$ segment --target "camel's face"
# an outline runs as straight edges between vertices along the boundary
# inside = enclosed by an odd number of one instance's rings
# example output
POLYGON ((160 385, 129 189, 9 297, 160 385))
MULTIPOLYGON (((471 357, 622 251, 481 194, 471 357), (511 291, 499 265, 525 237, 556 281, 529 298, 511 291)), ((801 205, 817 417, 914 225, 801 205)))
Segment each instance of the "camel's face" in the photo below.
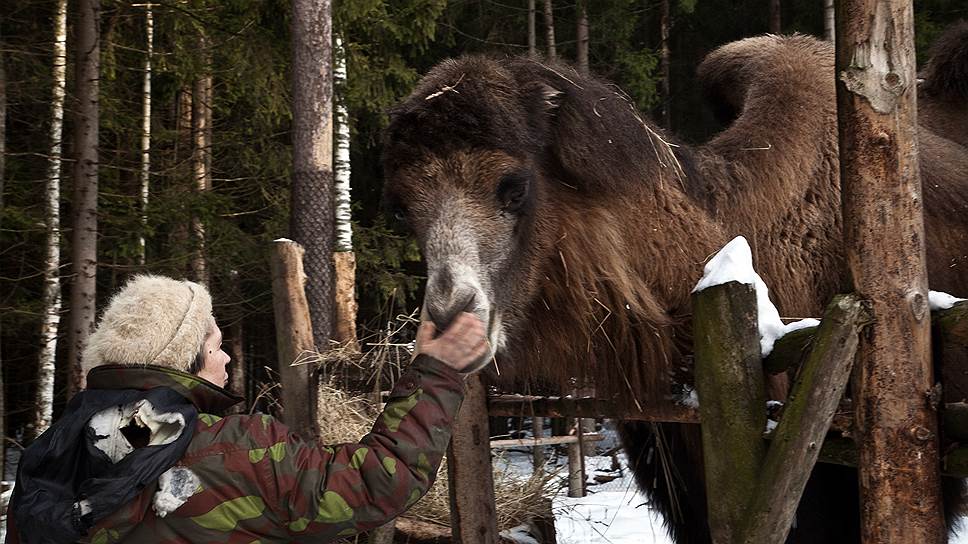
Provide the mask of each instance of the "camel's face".
POLYGON ((536 197, 536 188, 530 168, 522 161, 500 152, 475 150, 455 152, 443 157, 431 157, 401 169, 388 181, 385 190, 391 212, 415 233, 427 264, 428 279, 421 318, 433 320, 441 332, 460 311, 473 313, 484 322, 489 332, 490 352, 475 366, 475 370, 484 367, 504 345, 507 331, 506 308, 523 295, 525 282, 519 280, 526 251, 523 242, 529 239, 536 197))

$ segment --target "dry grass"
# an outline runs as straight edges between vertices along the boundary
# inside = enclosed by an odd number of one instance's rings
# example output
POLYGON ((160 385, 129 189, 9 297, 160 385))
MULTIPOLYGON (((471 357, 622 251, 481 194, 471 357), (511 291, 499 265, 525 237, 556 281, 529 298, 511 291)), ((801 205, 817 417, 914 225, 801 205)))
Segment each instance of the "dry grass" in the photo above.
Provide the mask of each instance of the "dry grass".
MULTIPOLYGON (((403 367, 409 362, 412 346, 395 339, 411 337, 417 324, 415 314, 398 316, 387 323, 384 329, 360 340, 365 353, 361 353, 353 349, 337 346, 327 352, 303 354, 298 364, 312 364, 327 375, 327 381, 320 384, 317 404, 322 442, 330 444, 357 441, 369 431, 380 410, 375 403, 373 392, 378 392, 398 377, 403 367), (354 382, 356 392, 348 392, 346 386, 348 381, 354 382)), ((494 477, 496 510, 499 530, 509 529, 548 513, 550 497, 554 494, 562 478, 538 469, 528 478, 501 468, 509 465, 496 459, 494 477)), ((438 477, 426 496, 402 517, 433 524, 445 528, 450 528, 450 508, 446 464, 446 459, 438 471, 438 477)))

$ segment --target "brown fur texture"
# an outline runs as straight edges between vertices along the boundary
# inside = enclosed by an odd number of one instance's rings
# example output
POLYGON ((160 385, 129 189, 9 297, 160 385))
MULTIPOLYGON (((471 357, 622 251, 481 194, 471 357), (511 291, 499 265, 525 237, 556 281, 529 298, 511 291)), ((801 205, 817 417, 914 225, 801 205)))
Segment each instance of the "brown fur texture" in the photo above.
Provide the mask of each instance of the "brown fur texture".
MULTIPOLYGON (((522 58, 467 57, 443 62, 426 75, 411 96, 393 110, 385 138, 386 197, 415 231, 428 264, 426 311, 443 327, 458 310, 474 311, 493 327, 501 381, 532 385, 555 383, 567 388, 593 380, 598 394, 641 406, 659 405, 690 381, 689 296, 707 257, 736 235, 745 235, 753 248, 755 264, 782 316, 817 316, 831 296, 847 286, 842 242, 832 47, 811 37, 756 37, 729 44, 712 53, 698 69, 703 84, 731 125, 705 145, 688 149, 642 118, 619 88, 564 66, 522 58)), ((708 543, 701 457, 696 427, 627 423, 622 435, 640 486, 652 496, 678 543, 708 543)), ((931 288, 968 296, 968 149, 950 134, 933 132, 930 113, 922 114, 921 149, 931 288)), ((817 467, 807 491, 791 542, 853 542, 857 521, 855 476, 837 467, 817 467)), ((940 114, 947 109, 938 98, 925 96, 921 102, 940 114)), ((937 68, 923 88, 934 89, 945 68, 937 68)))

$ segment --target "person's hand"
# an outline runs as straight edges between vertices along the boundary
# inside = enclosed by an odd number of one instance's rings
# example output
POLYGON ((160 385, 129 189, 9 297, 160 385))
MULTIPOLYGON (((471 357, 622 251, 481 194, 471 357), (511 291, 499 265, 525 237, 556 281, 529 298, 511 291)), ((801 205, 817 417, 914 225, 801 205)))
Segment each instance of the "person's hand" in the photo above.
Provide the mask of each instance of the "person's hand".
POLYGON ((437 328, 432 321, 422 321, 417 332, 416 340, 415 355, 426 354, 445 363, 459 372, 464 372, 488 352, 488 346, 484 324, 475 315, 462 311, 439 337, 433 338, 437 328))

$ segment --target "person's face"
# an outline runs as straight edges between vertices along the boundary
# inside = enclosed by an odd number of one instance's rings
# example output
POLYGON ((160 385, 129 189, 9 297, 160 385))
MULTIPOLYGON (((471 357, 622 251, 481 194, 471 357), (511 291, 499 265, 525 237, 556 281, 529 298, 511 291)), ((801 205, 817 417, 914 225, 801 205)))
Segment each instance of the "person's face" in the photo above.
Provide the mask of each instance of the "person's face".
POLYGON ((198 372, 198 376, 214 384, 225 387, 228 381, 228 376, 226 368, 231 359, 229 355, 222 349, 222 333, 218 326, 213 321, 212 326, 202 345, 203 357, 203 365, 201 371, 198 372))

